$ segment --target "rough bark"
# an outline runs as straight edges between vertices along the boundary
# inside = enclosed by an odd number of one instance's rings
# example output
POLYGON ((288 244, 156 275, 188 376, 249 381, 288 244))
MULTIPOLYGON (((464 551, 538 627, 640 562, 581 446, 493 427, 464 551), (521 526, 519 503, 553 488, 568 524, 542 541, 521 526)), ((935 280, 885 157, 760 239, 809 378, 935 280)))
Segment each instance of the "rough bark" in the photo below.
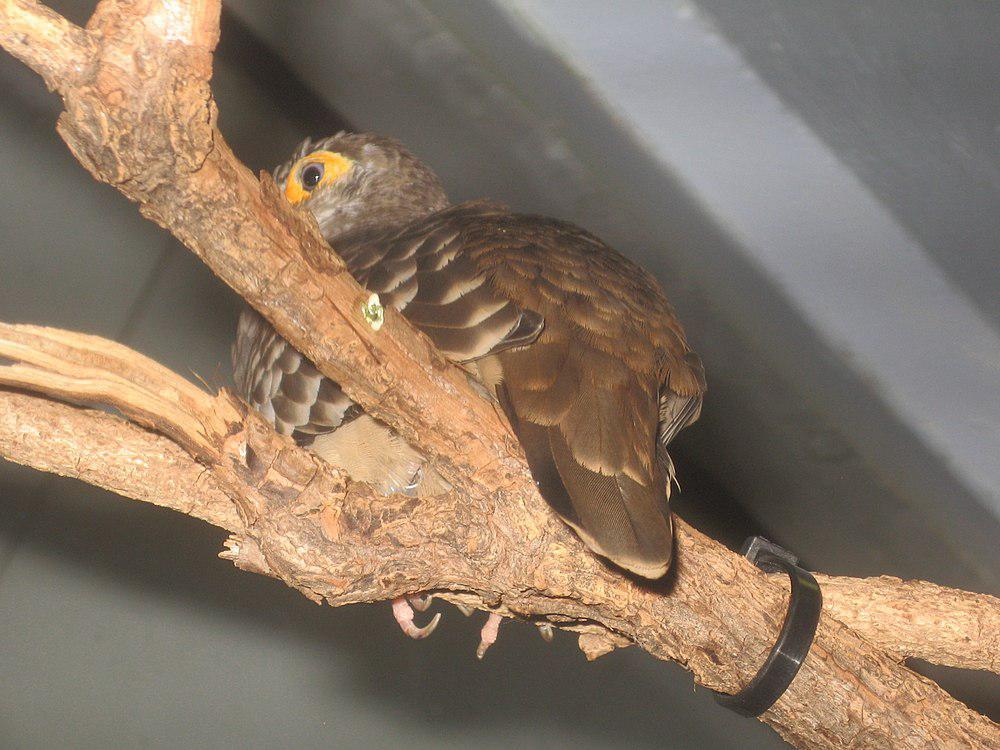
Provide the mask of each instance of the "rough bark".
MULTIPOLYGON (((0 10, 0 44, 41 73, 66 101, 58 129, 75 155, 95 175, 137 202, 143 214, 169 229, 357 400, 437 461, 456 492, 432 503, 377 496, 281 437, 229 395, 207 396, 149 360, 110 342, 47 329, 3 326, 0 355, 15 363, 0 369, 0 384, 68 402, 112 404, 136 424, 127 428, 108 415, 59 405, 38 396, 3 390, 0 450, 15 460, 84 479, 140 499, 167 504, 232 530, 227 556, 246 569, 277 576, 315 600, 337 604, 381 600, 412 591, 439 590, 447 598, 513 616, 551 622, 583 633, 581 645, 590 654, 629 642, 655 656, 680 661, 706 686, 733 692, 752 676, 772 643, 784 611, 787 585, 780 577, 769 577, 684 523, 678 523, 676 567, 666 593, 643 588, 602 564, 550 513, 535 491, 516 443, 493 404, 478 396, 460 371, 447 364, 422 337, 391 311, 379 332, 367 325, 360 311, 367 294, 352 280, 305 214, 288 208, 267 178, 258 180, 239 163, 218 132, 208 83, 218 30, 218 1, 103 0, 84 32, 29 0, 3 0, 0 10), (129 438, 121 455, 109 451, 115 429, 129 438), (136 460, 151 467, 137 489, 136 460), (150 489, 153 476, 164 483, 162 494, 150 489)), ((887 627, 857 605, 850 584, 844 584, 838 615, 859 626, 870 641, 825 610, 812 651, 789 691, 762 718, 800 747, 988 747, 1000 745, 998 727, 896 662, 910 650, 933 651, 918 615, 902 607, 892 615, 899 625, 887 627), (913 625, 915 636, 908 641, 895 631, 913 625)), ((956 592, 956 602, 975 610, 991 647, 996 643, 996 601, 956 592)), ((894 613, 891 587, 857 582, 860 594, 870 588, 874 611, 894 613)), ((940 628, 943 658, 957 658, 962 628, 949 622, 940 628)), ((975 665, 995 666, 995 656, 986 651, 975 665)))
POLYGON ((823 591, 825 609, 835 618, 850 625, 868 640, 899 658, 914 657, 938 664, 1000 673, 1000 601, 997 597, 952 589, 924 581, 903 580, 887 576, 864 579, 815 575, 823 591))
MULTIPOLYGON (((48 397, 0 389, 0 455, 40 470, 76 478, 125 496, 182 512, 238 535, 246 531, 230 495, 220 487, 214 473, 174 441, 105 412, 70 406, 51 398, 69 398, 69 391, 79 394, 79 387, 56 391, 40 370, 13 379, 18 370, 0 367, 0 383, 46 392, 48 397)), ((863 579, 816 574, 824 593, 824 608, 835 618, 900 661, 911 656, 942 665, 1000 672, 1000 598, 952 589, 921 581, 905 581, 889 577, 863 579)), ((143 358, 117 345, 97 338, 25 326, 0 326, 0 352, 13 353, 15 340, 22 354, 45 345, 42 337, 54 336, 93 347, 92 359, 103 363, 127 360, 137 363, 115 375, 89 366, 88 356, 51 352, 65 357, 74 378, 88 380, 93 394, 95 381, 107 380, 105 391, 117 386, 123 377, 135 377, 143 358), (108 351, 115 351, 120 357, 108 358, 108 351)), ((178 393, 192 386, 170 371, 157 370, 161 381, 152 385, 153 392, 178 393)), ((189 420, 191 425, 212 420, 210 415, 231 411, 221 403, 228 397, 222 393, 213 400, 198 399, 206 415, 189 420)), ((167 416, 151 417, 157 405, 150 403, 142 408, 148 422, 166 427, 167 416)), ((592 653, 600 653, 605 643, 586 638, 581 645, 593 645, 592 653)), ((141 407, 117 402, 124 410, 137 414, 141 407)), ((287 449, 279 437, 268 452, 287 449)))

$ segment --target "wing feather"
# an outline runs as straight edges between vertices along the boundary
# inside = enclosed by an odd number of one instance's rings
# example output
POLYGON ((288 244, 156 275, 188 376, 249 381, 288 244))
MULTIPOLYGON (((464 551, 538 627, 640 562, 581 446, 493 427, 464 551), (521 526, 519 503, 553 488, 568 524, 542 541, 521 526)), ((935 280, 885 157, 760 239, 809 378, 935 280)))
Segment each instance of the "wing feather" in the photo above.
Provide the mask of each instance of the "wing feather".
MULTIPOLYGON (((337 241, 337 248, 360 283, 383 296, 454 361, 482 363, 477 372, 486 373, 518 437, 543 496, 595 551, 639 575, 656 578, 665 572, 671 559, 671 527, 667 499, 674 468, 665 448, 681 429, 698 419, 705 390, 704 367, 688 346, 682 328, 656 281, 647 273, 581 229, 551 219, 514 215, 489 204, 465 204, 440 211, 401 229, 364 233, 337 241)), ((240 391, 282 430, 313 433, 336 429, 352 409, 351 401, 252 312, 242 317, 234 361, 240 391)))

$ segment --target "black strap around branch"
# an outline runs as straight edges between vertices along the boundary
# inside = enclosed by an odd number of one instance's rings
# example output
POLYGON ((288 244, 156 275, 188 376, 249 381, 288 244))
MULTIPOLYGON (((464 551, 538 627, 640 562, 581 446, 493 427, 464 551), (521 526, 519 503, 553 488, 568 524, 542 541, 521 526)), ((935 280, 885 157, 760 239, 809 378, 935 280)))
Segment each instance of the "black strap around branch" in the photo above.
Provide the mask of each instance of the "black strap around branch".
POLYGON ((797 565, 798 560, 791 553, 761 537, 755 536, 746 540, 740 553, 765 572, 786 572, 791 578, 791 593, 789 605, 781 631, 766 661, 751 681, 736 694, 714 693, 718 703, 744 716, 757 717, 772 706, 790 685, 807 655, 814 639, 822 606, 822 595, 818 584, 811 574, 797 565))

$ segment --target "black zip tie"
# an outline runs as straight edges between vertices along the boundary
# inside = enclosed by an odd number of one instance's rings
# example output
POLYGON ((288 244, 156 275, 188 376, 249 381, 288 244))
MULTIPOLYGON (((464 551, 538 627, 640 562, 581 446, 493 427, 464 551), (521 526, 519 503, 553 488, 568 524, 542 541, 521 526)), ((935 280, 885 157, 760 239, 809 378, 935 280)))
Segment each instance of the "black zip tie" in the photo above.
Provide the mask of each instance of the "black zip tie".
POLYGON ((747 717, 757 717, 773 705, 785 692, 797 674, 813 643, 822 607, 822 594, 816 579, 807 571, 797 565, 798 559, 785 549, 758 535, 745 540, 741 554, 766 573, 785 571, 791 578, 791 592, 788 609, 779 636, 767 659, 752 680, 736 694, 715 692, 715 700, 721 705, 747 717))

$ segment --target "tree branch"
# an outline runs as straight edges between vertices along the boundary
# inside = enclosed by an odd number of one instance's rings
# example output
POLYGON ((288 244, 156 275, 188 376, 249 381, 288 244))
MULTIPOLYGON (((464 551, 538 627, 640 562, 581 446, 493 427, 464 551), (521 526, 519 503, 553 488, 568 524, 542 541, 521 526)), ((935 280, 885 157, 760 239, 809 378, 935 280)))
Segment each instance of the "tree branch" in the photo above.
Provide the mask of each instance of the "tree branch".
MULTIPOLYGON (((200 447, 206 468, 168 439, 104 413, 62 405, 44 398, 1 390, 0 453, 29 465, 90 481, 131 497, 170 507, 219 525, 233 533, 224 556, 245 569, 279 577, 314 600, 338 604, 380 600, 411 591, 433 589, 452 601, 552 623, 582 633, 581 646, 591 657, 630 642, 685 663, 699 676, 734 659, 759 660, 769 644, 762 638, 760 652, 749 652, 747 634, 733 629, 760 612, 773 636, 784 606, 779 581, 769 581, 746 563, 678 520, 678 575, 669 597, 637 587, 602 566, 543 508, 531 519, 533 546, 519 545, 511 530, 470 512, 461 486, 451 495, 417 507, 409 497, 380 497, 279 435, 225 392, 213 398, 138 353, 99 338, 38 327, 0 325, 0 355, 18 363, 0 369, 0 386, 14 385, 58 398, 111 393, 128 381, 135 387, 115 403, 152 427, 170 430, 178 444, 200 447), (182 400, 191 412, 177 419, 176 404, 182 400)), ((935 651, 907 630, 924 615, 920 583, 905 584, 916 604, 892 600, 893 580, 823 578, 844 623, 825 617, 817 645, 806 664, 816 680, 839 679, 842 699, 862 680, 891 714, 907 706, 919 707, 919 716, 935 715, 932 745, 957 728, 963 738, 984 740, 995 727, 875 650, 844 625, 879 644, 895 633, 905 636, 886 645, 897 658, 914 655, 948 665, 952 656, 984 664, 993 658, 1000 608, 996 599, 931 586, 929 594, 948 598, 936 615, 935 651), (856 602, 876 602, 870 611, 856 602)), ((878 716, 878 709, 865 703, 866 718, 878 716)))
POLYGON ((862 579, 817 574, 816 578, 822 588, 825 608, 833 617, 851 626, 868 640, 900 659, 912 657, 943 665, 1000 673, 1000 598, 948 588, 924 581, 907 581, 887 576, 862 579))
MULTIPOLYGON (((132 496, 128 459, 149 461, 164 482, 173 474, 156 456, 173 465, 193 513, 228 526, 239 519, 227 556, 246 569, 275 575, 317 601, 339 604, 380 600, 415 591, 440 590, 446 598, 518 617, 547 620, 585 635, 580 644, 596 654, 606 644, 635 643, 654 656, 678 660, 708 687, 734 691, 753 675, 772 643, 783 615, 788 585, 778 577, 769 577, 684 523, 677 523, 677 560, 669 594, 639 586, 600 563, 549 511, 535 490, 516 442, 495 409, 403 319, 391 311, 379 332, 370 328, 359 311, 366 294, 322 241, 310 217, 283 202, 268 177, 258 181, 238 162, 215 128, 215 108, 208 85, 218 28, 218 1, 103 0, 84 33, 28 0, 2 0, 0 43, 41 73, 63 95, 66 107, 58 129, 75 155, 97 178, 115 185, 149 217, 172 231, 367 410, 394 427, 437 464, 456 492, 432 503, 380 497, 286 440, 225 393, 210 397, 121 346, 51 330, 4 326, 2 355, 16 363, 0 370, 0 383, 66 400, 108 403, 182 447, 207 467, 200 476, 165 439, 135 428, 123 455, 91 453, 83 440, 65 439, 66 460, 79 450, 83 473, 23 436, 32 429, 61 427, 68 436, 108 429, 110 417, 60 406, 41 407, 38 397, 4 393, 19 409, 0 445, 4 454, 110 486, 132 496), (220 492, 229 497, 237 513, 223 514, 220 492), (192 498, 204 486, 204 502, 192 498)), ((937 747, 999 744, 998 727, 902 666, 889 655, 834 618, 825 610, 813 649, 789 691, 762 717, 790 741, 802 747, 937 747)), ((891 629, 872 627, 873 640, 891 638, 891 629)))
POLYGON ((76 407, 24 392, 0 390, 0 455, 9 460, 43 471, 84 481, 126 497, 178 511, 233 532, 242 531, 243 525, 230 496, 220 489, 212 473, 170 439, 101 411, 76 407))
POLYGON ((3 25, 4 48, 42 76, 50 90, 65 90, 73 87, 84 73, 93 57, 94 47, 88 34, 50 9, 30 0, 4 0, 0 10, 0 21, 3 25))
MULTIPOLYGON (((58 390, 44 369, 10 377, 23 370, 0 367, 0 385, 16 385, 47 396, 0 390, 0 455, 44 471, 77 478, 131 498, 177 510, 239 535, 246 531, 230 496, 220 488, 212 472, 174 441, 103 412, 69 406, 50 399, 78 394, 82 389, 60 381, 58 390)), ((824 606, 831 615, 901 661, 912 656, 937 664, 1000 672, 1000 598, 956 590, 921 581, 905 581, 888 577, 863 579, 816 574, 824 593, 824 606)), ((197 392, 195 411, 183 421, 204 436, 201 426, 229 409, 224 394, 212 399, 175 374, 116 343, 95 337, 43 328, 0 324, 0 355, 10 356, 16 349, 24 361, 39 361, 43 358, 34 347, 51 349, 48 359, 56 367, 75 370, 74 380, 87 380, 89 393, 111 393, 125 380, 141 382, 147 394, 197 392), (53 339, 67 344, 67 351, 51 350, 53 339)), ((165 425, 174 409, 157 396, 149 395, 150 404, 134 397, 128 406, 119 398, 116 403, 132 414, 144 413, 147 425, 165 425), (166 413, 153 415, 158 407, 166 413)), ((209 451, 216 459, 235 445, 225 446, 225 439, 209 451)), ((279 437, 268 452, 287 449, 279 437)), ((236 425, 243 415, 229 412, 236 425)), ((246 433, 250 425, 242 425, 235 432, 246 433)), ((193 442, 178 436, 178 442, 193 442)))

